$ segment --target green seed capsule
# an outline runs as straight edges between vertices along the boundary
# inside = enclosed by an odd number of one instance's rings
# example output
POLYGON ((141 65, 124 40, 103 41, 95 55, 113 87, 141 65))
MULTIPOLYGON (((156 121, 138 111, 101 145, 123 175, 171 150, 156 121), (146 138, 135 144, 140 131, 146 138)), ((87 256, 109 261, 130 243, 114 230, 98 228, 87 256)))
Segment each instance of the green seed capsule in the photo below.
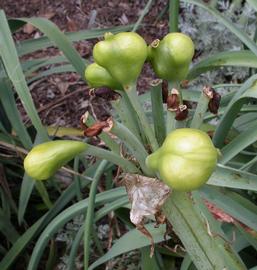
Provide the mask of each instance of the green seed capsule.
POLYGON ((146 164, 149 168, 159 173, 161 179, 174 190, 185 191, 189 191, 197 189, 207 182, 216 166, 218 156, 218 152, 208 135, 200 130, 187 128, 181 128, 183 129, 178 129, 170 133, 166 138, 162 146, 155 152, 147 157, 146 164))
POLYGON ((36 180, 44 180, 50 178, 59 169, 64 165, 71 160, 78 154, 86 150, 87 146, 85 143, 68 140, 61 140, 57 141, 53 141, 40 144, 34 147, 28 154, 24 160, 24 167, 27 174, 31 177, 36 180))
POLYGON ((180 33, 169 33, 160 41, 156 41, 151 44, 148 48, 148 58, 151 63, 154 70, 157 76, 162 79, 173 81, 180 81, 186 78, 188 73, 190 64, 192 60, 194 53, 194 45, 190 37, 184 34, 180 33))
POLYGON ((123 89, 120 83, 117 82, 110 74, 106 69, 96 63, 91 63, 93 64, 88 65, 86 69, 85 70, 85 77, 90 87, 97 88, 102 87, 106 87, 110 88, 114 90, 121 90, 123 89))
POLYGON ((128 85, 136 81, 140 73, 144 63, 147 57, 147 46, 143 38, 137 34, 133 32, 125 32, 114 35, 108 32, 105 36, 105 40, 97 43, 94 47, 93 51, 93 55, 95 62, 106 69, 111 75, 114 79, 124 86, 128 85))

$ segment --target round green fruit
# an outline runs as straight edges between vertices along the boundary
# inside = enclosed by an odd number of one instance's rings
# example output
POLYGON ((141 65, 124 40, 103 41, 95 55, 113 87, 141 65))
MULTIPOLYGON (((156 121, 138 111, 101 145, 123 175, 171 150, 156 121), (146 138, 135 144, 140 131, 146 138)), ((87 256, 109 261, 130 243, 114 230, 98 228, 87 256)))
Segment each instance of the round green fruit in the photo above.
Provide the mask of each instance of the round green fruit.
POLYGON ((194 53, 194 45, 190 37, 184 34, 180 33, 168 33, 160 42, 156 42, 148 47, 148 57, 156 74, 159 78, 171 81, 180 81, 186 78, 188 73, 190 64, 192 60, 194 53))
POLYGON ((147 46, 143 38, 136 33, 132 32, 124 32, 114 35, 108 32, 105 36, 105 40, 97 43, 94 47, 93 51, 93 55, 95 62, 106 69, 116 81, 118 81, 121 85, 126 86, 130 84, 135 82, 139 75, 142 69, 144 63, 147 57, 147 46))
POLYGON ((64 165, 71 160, 78 154, 86 150, 87 144, 80 142, 68 140, 60 140, 58 141, 53 141, 40 144, 32 148, 32 149, 28 154, 24 160, 24 167, 27 174, 31 177, 36 180, 45 180, 51 177, 59 169, 64 165))
POLYGON ((146 161, 146 165, 151 169, 158 173, 161 179, 174 190, 185 191, 189 191, 197 189, 207 182, 216 166, 218 156, 218 152, 207 134, 197 129, 185 128, 178 129, 168 134, 162 146, 155 152, 147 157, 146 161))
POLYGON ((116 81, 110 74, 106 69, 96 63, 91 63, 93 64, 88 65, 86 69, 85 70, 85 77, 89 86, 95 88, 103 87, 107 87, 114 90, 122 90, 122 88, 121 84, 116 81))

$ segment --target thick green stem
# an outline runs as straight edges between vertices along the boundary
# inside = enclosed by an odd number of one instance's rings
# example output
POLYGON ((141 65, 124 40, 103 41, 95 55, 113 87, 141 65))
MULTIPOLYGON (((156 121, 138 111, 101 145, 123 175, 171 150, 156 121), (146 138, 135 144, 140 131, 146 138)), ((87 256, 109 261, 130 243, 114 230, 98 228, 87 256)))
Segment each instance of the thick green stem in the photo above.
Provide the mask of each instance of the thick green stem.
POLYGON ((148 155, 144 147, 134 134, 127 128, 121 124, 117 122, 114 121, 113 124, 111 131, 114 134, 124 142, 127 146, 131 152, 138 161, 142 170, 145 174, 149 176, 153 176, 154 174, 147 168, 145 164, 145 160, 148 155))
POLYGON ((187 120, 182 120, 184 121, 176 121, 175 125, 175 129, 185 128, 187 125, 187 120))
POLYGON ((166 134, 168 134, 176 128, 175 123, 176 125, 176 121, 175 119, 176 113, 172 111, 168 111, 167 109, 167 113, 166 128, 166 134))
POLYGON ((179 31, 178 28, 179 9, 179 0, 170 0, 169 3, 169 31, 172 32, 177 32, 179 31))
MULTIPOLYGON (((76 187, 76 193, 77 199, 78 201, 82 200, 81 187, 80 178, 76 173, 74 176, 74 179, 76 187)), ((79 156, 76 156, 74 160, 74 166, 73 168, 75 172, 78 172, 79 166, 79 156)))
POLYGON ((91 232, 94 243, 100 255, 103 256, 105 254, 104 250, 102 246, 102 244, 98 237, 96 230, 96 226, 97 226, 95 223, 94 225, 91 232))
POLYGON ((198 129, 201 125, 203 123, 205 114, 207 110, 209 101, 210 99, 204 92, 203 90, 199 99, 197 106, 195 111, 194 114, 190 127, 198 129))
POLYGON ((78 249, 84 232, 84 226, 82 225, 78 231, 74 239, 73 240, 70 252, 67 268, 67 270, 71 270, 75 269, 75 257, 76 259, 78 249))
POLYGON ((138 123, 138 119, 135 111, 131 105, 125 92, 123 91, 119 91, 121 98, 111 101, 112 106, 115 110, 119 117, 123 125, 125 125, 137 138, 141 140, 140 133, 140 131, 138 123))
POLYGON ((94 179, 91 185, 90 190, 88 206, 84 228, 84 270, 88 270, 89 261, 90 249, 90 240, 92 228, 94 220, 94 214, 95 198, 97 190, 97 186, 102 175, 108 162, 105 160, 103 160, 97 169, 93 178, 95 178, 94 179))
POLYGON ((41 197, 43 201, 47 207, 48 209, 52 208, 53 205, 50 199, 46 188, 43 182, 39 181, 35 181, 35 186, 41 197))
POLYGON ((84 153, 84 154, 89 155, 90 155, 103 159, 105 159, 121 167, 124 171, 132 173, 138 173, 139 171, 137 167, 131 162, 123 158, 117 154, 107 150, 91 145, 88 145, 88 147, 84 153))
POLYGON ((52 239, 50 243, 49 255, 46 263, 45 270, 50 270, 54 269, 57 258, 57 249, 56 242, 52 239))
POLYGON ((133 107, 137 114, 148 141, 152 150, 152 151, 156 151, 159 148, 158 143, 154 135, 152 128, 149 123, 145 113, 142 108, 142 105, 140 104, 138 96, 136 92, 136 84, 132 84, 125 87, 124 88, 129 99, 133 107))
MULTIPOLYGON (((74 270, 75 268, 75 261, 81 241, 82 240, 85 228, 85 222, 79 229, 73 241, 71 248, 68 262, 67 266, 67 270, 74 270)), ((100 244, 95 231, 94 228, 91 231, 93 239, 94 237, 94 242, 99 252, 99 254, 104 255, 104 252, 101 245, 100 244)))
POLYGON ((152 112, 154 124, 155 137, 156 137, 159 144, 160 145, 162 144, 166 136, 166 131, 164 115, 163 104, 162 91, 161 87, 161 83, 160 83, 156 85, 152 85, 151 92, 151 96, 152 112))

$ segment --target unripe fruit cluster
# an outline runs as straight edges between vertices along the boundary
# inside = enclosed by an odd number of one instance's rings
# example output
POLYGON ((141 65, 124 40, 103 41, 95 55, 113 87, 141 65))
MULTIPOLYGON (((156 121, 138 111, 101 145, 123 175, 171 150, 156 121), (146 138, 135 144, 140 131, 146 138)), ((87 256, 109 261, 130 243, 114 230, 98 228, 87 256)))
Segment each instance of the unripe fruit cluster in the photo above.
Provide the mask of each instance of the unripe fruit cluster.
POLYGON ((112 89, 120 90, 133 83, 135 83, 142 70, 143 65, 146 60, 149 60, 158 78, 176 81, 180 81, 186 78, 194 53, 194 45, 191 39, 187 35, 180 33, 171 33, 167 35, 160 41, 154 42, 147 47, 146 43, 142 37, 136 33, 132 32, 125 32, 114 35, 108 32, 105 36, 105 40, 99 42, 94 46, 93 55, 95 62, 87 67, 85 71, 85 77, 90 87, 108 87, 112 89))

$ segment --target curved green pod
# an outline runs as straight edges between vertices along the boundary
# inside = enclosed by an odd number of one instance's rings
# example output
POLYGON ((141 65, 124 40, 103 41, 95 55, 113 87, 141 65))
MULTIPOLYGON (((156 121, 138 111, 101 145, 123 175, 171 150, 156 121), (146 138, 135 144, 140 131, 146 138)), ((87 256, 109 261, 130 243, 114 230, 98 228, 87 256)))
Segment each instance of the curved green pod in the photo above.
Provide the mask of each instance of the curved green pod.
POLYGON ((68 140, 58 140, 56 141, 52 141, 40 144, 32 148, 32 149, 28 154, 24 160, 24 167, 27 174, 31 177, 36 180, 45 180, 51 177, 59 169, 64 165, 71 160, 78 154, 86 150, 87 148, 87 144, 80 142, 68 140))
POLYGON ((103 87, 107 87, 114 90, 121 90, 123 89, 122 85, 115 80, 105 68, 101 66, 96 63, 91 63, 93 64, 88 65, 85 70, 85 78, 89 86, 95 88, 103 87))
POLYGON ((105 34, 105 40, 99 42, 94 46, 93 51, 93 55, 95 62, 106 69, 110 73, 112 77, 122 85, 125 86, 135 82, 139 75, 142 69, 144 63, 147 57, 147 46, 144 40, 141 36, 136 33, 132 32, 123 32, 115 35, 108 33, 105 34))
POLYGON ((159 78, 164 79, 171 81, 180 81, 186 78, 188 73, 190 64, 192 60, 194 53, 194 45, 190 37, 182 33, 169 33, 161 41, 157 41, 153 44, 148 47, 148 59, 153 67, 154 71, 159 78))
POLYGON ((151 169, 158 173, 161 179, 174 190, 185 191, 189 191, 200 188, 210 177, 216 166, 218 156, 218 152, 208 135, 201 130, 188 128, 181 128, 183 129, 178 129, 168 134, 162 146, 155 152, 147 157, 146 161, 146 165, 151 169))

